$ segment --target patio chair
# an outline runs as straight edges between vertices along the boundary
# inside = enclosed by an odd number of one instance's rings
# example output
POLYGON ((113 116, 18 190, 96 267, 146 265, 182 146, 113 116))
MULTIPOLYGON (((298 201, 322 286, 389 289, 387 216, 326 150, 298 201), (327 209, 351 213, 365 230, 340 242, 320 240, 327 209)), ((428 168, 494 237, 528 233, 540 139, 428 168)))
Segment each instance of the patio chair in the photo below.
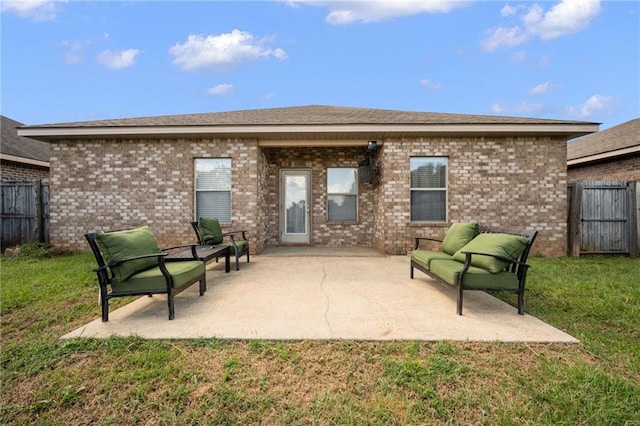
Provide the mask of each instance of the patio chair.
POLYGON ((236 272, 240 270, 240 266, 239 258, 246 255, 247 263, 250 263, 249 242, 246 237, 246 231, 235 231, 223 233, 221 227, 217 218, 199 218, 199 220, 191 223, 198 240, 201 245, 228 245, 231 251, 231 255, 235 257, 236 272), (236 238, 236 234, 241 234, 241 239, 236 238), (227 242, 224 241, 227 237, 227 242))
MULTIPOLYGON (((195 249, 193 259, 165 259, 168 250, 187 247, 182 245, 161 250, 149 226, 132 229, 100 233, 86 233, 85 237, 89 244, 99 266, 95 270, 99 281, 102 312, 102 321, 107 323, 109 314, 108 304, 110 299, 116 297, 161 294, 167 294, 169 315, 169 320, 174 320, 174 296, 198 281, 200 296, 206 291, 206 274, 204 262, 195 259, 195 249)), ((196 247, 197 243, 188 246, 196 247)))

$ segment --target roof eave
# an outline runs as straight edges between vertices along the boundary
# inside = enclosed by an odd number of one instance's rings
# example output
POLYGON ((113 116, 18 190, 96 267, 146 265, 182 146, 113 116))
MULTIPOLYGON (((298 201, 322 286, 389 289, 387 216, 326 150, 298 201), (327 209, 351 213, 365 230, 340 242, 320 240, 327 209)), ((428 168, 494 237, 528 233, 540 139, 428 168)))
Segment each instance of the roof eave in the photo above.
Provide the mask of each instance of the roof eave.
POLYGON ((567 165, 570 166, 582 165, 585 164, 600 161, 604 161, 609 159, 631 155, 640 153, 640 145, 634 146, 602 153, 590 155, 578 158, 570 159, 567 161, 567 165))
POLYGON ((358 133, 401 134, 457 134, 480 135, 494 134, 501 135, 551 135, 564 136, 569 139, 597 132, 599 125, 592 123, 511 124, 359 124, 337 125, 243 125, 197 126, 132 126, 102 127, 30 127, 18 129, 17 135, 45 141, 52 141, 64 139, 127 137, 162 136, 167 137, 202 135, 229 136, 239 135, 261 137, 291 133, 306 134, 358 133))

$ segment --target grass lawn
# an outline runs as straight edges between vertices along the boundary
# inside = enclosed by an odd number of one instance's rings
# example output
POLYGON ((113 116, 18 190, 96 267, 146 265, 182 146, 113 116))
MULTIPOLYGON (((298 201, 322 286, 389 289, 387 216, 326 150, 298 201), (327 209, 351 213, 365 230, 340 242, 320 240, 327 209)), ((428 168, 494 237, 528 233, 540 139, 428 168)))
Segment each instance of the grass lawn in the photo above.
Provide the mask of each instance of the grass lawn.
MULTIPOLYGON (((79 339, 60 341, 58 337, 100 316, 93 256, 86 253, 42 258, 30 257, 3 259, 0 268, 2 326, 0 423, 61 425, 162 424, 318 424, 368 424, 537 425, 640 425, 640 259, 606 257, 533 259, 527 286, 527 312, 582 340, 579 345, 510 343, 303 341, 296 342, 195 340, 143 340, 139 338, 79 339)), ((132 299, 113 299, 112 310, 132 299)), ((496 295, 513 304, 511 295, 496 295)))

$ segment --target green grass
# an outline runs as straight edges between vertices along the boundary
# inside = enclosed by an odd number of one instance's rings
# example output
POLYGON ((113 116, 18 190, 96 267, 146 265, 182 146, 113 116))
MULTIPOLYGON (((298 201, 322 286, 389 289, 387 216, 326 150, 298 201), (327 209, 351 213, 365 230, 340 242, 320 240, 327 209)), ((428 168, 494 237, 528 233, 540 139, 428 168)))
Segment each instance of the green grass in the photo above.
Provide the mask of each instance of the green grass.
MULTIPOLYGON (((546 259, 533 257, 527 292, 527 312, 581 339, 580 345, 447 342, 387 342, 317 341, 279 342, 257 340, 242 342, 213 339, 173 340, 144 340, 136 337, 126 338, 58 340, 62 335, 99 316, 94 260, 88 253, 39 258, 34 254, 15 259, 3 259, 0 268, 2 328, 0 424, 79 424, 291 424, 365 424, 536 425, 640 425, 640 263, 638 259, 603 257, 546 259)), ((113 309, 132 300, 124 298, 112 301, 113 309)), ((496 294, 513 305, 512 295, 496 294)))

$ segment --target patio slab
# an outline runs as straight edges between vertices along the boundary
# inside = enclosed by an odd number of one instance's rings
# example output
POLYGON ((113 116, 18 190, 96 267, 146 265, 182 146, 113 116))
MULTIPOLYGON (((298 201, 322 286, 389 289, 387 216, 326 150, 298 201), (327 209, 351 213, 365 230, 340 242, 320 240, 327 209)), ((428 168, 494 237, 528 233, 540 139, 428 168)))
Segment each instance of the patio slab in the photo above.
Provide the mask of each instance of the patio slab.
POLYGON ((112 335, 170 339, 197 338, 294 340, 320 339, 379 340, 545 342, 578 343, 577 339, 529 315, 520 316, 514 307, 483 292, 475 291, 465 292, 463 316, 456 315, 456 289, 435 282, 425 275, 417 272, 414 280, 409 279, 409 256, 377 256, 375 252, 355 251, 351 256, 336 250, 321 255, 311 253, 301 256, 285 250, 253 256, 250 263, 242 262, 240 271, 224 274, 223 263, 215 264, 208 270, 208 291, 199 298, 196 284, 176 297, 176 318, 172 321, 167 320, 167 301, 166 296, 142 297, 110 313, 109 322, 104 323, 98 318, 61 338, 90 337, 104 338, 112 335))

